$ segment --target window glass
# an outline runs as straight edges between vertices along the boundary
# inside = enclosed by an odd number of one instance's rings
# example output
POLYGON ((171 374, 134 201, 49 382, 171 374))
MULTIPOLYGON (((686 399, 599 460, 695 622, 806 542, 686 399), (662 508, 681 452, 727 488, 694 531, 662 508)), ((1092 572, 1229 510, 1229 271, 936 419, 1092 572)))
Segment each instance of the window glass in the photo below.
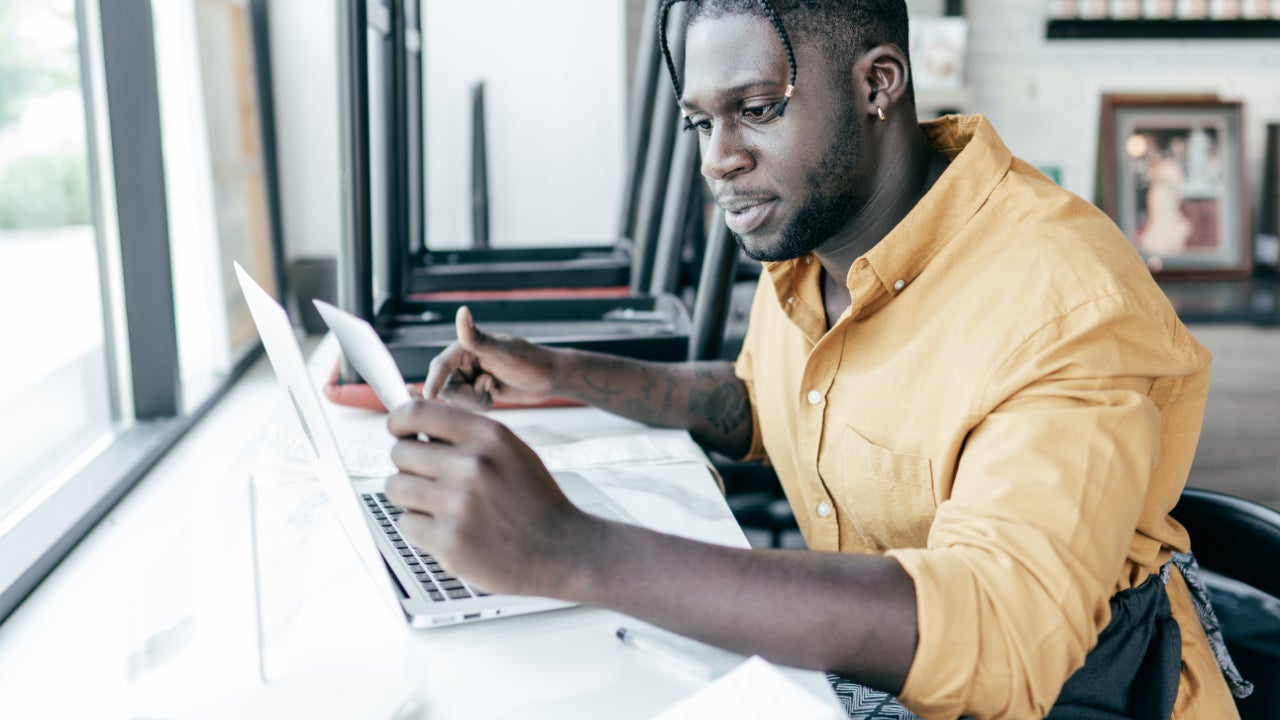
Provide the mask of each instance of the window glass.
POLYGON ((266 185, 265 162, 250 9, 244 0, 170 0, 152 3, 160 94, 176 311, 184 405, 188 410, 200 403, 225 380, 233 364, 257 343, 257 335, 231 268, 236 260, 261 284, 278 297, 266 185))
POLYGON ((84 101, 74 0, 0 0, 0 338, 0 521, 112 430, 114 416, 106 350, 97 234, 93 226, 84 101))

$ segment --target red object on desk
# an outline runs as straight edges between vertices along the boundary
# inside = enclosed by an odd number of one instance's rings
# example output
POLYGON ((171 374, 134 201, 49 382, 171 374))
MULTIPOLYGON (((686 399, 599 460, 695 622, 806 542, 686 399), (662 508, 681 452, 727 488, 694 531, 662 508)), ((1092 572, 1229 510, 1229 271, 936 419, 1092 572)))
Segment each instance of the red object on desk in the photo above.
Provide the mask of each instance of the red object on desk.
MULTIPOLYGON (((323 388, 324 396, 333 403, 383 413, 388 412, 370 386, 363 383, 339 383, 340 358, 323 388)), ((516 404, 496 402, 493 409, 544 408, 549 407, 573 407, 582 405, 575 401, 559 398, 550 398, 544 402, 533 405, 516 404)), ((407 386, 415 397, 422 396, 422 383, 411 383, 407 386)))

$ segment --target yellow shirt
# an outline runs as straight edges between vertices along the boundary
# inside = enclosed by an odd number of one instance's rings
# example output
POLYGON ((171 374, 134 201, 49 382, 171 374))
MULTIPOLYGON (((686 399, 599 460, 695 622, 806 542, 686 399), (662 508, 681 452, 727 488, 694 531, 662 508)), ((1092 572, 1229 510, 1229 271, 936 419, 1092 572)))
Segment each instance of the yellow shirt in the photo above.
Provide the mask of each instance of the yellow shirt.
MULTIPOLYGON (((1140 583, 1190 543, 1184 528, 1167 516, 1184 486, 1200 431, 1211 355, 1189 334, 1125 237, 1106 216, 1011 155, 984 117, 967 115, 921 124, 934 146, 952 162, 933 188, 897 227, 852 267, 846 280, 853 302, 828 333, 821 294, 821 266, 812 256, 765 265, 737 371, 751 395, 756 429, 752 457, 767 457, 777 471, 811 550, 886 553, 897 559, 915 581, 920 643, 900 700, 925 718, 1043 717, 1108 622, 1110 596, 1140 583)), ((1174 718, 1225 718, 1236 712, 1176 569, 1166 587, 1183 637, 1183 668, 1174 718)))

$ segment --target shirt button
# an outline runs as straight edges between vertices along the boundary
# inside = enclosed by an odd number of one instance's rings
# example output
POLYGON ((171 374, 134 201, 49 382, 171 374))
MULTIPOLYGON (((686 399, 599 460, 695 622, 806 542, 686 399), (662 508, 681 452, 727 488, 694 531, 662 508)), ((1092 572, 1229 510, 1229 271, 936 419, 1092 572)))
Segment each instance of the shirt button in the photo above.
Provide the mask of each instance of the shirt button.
POLYGON ((812 405, 817 405, 821 403, 823 398, 822 394, 816 390, 811 390, 807 395, 808 402, 812 405))
POLYGON ((787 298, 786 302, 790 305, 795 303, 795 298, 796 297, 792 296, 787 298))
POLYGON ((824 517, 828 517, 831 513, 831 508, 829 504, 825 502, 820 502, 817 506, 816 510, 819 516, 824 517))
POLYGON ((905 286, 905 280, 900 279, 895 282, 893 286, 895 291, 901 291, 905 286))

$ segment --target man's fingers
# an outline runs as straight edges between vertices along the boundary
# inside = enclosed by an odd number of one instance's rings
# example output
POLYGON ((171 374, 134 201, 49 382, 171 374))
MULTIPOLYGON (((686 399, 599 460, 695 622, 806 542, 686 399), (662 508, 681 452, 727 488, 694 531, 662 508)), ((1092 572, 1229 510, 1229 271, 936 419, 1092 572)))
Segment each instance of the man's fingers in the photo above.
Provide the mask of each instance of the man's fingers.
POLYGON ((486 340, 486 336, 475 326, 473 318, 468 307, 464 305, 458 308, 455 318, 455 329, 459 344, 467 350, 473 352, 486 340))
POLYGON ((416 548, 431 555, 435 556, 436 535, 436 521, 432 516, 414 511, 410 511, 400 515, 396 522, 401 536, 408 541, 416 548))
POLYGON ((484 387, 484 379, 492 376, 484 375, 474 381, 469 382, 456 371, 437 396, 449 404, 477 412, 487 411, 492 408, 493 400, 490 394, 490 390, 484 387))
POLYGON ((454 445, 437 442, 425 442, 412 439, 402 439, 393 446, 391 453, 391 459, 394 465, 403 472, 427 478, 441 479, 442 484, 449 485, 459 479, 465 483, 482 472, 483 465, 475 455, 454 445))
POLYGON ((451 344, 431 361, 422 389, 423 397, 427 399, 435 399, 448 382, 452 375, 463 361, 464 349, 457 343, 451 344))
POLYGON ((490 438, 496 431, 498 424, 468 410, 436 402, 424 401, 416 401, 403 405, 388 415, 388 429, 394 436, 402 438, 414 438, 420 433, 437 440, 452 444, 461 444, 466 441, 490 438))
POLYGON ((443 489, 433 480, 410 474, 400 473, 387 478, 384 492, 391 503, 410 511, 432 516, 439 512, 442 502, 443 489))
MULTIPOLYGON (((480 369, 476 350, 490 339, 475 326, 469 308, 461 306, 455 317, 455 330, 458 340, 451 344, 431 361, 429 366, 427 376, 423 384, 423 397, 434 400, 444 394, 448 395, 446 388, 451 384, 470 385, 474 379, 466 377, 480 369)), ((480 404, 456 396, 451 399, 458 399, 470 406, 482 407, 487 400, 482 400, 480 404)))

